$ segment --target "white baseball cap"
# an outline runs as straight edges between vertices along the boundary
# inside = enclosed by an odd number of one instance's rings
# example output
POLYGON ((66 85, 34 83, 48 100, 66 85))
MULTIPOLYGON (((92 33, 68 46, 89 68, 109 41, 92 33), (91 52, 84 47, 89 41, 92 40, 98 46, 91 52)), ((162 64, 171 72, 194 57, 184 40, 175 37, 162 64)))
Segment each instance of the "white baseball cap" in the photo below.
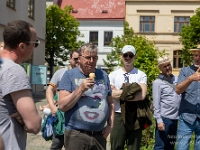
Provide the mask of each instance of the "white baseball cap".
POLYGON ((122 52, 124 54, 128 52, 130 52, 134 54, 135 55, 136 55, 136 51, 134 47, 131 45, 125 45, 122 49, 121 53, 122 52))

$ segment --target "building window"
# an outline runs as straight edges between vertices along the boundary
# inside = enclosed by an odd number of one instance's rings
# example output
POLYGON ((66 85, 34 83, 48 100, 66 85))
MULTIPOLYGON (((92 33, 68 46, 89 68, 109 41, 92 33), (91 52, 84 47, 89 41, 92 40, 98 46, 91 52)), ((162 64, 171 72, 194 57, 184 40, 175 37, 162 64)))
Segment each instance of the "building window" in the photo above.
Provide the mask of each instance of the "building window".
POLYGON ((90 41, 89 42, 94 44, 97 45, 98 45, 98 32, 96 31, 90 31, 90 36, 89 34, 90 38, 89 36, 90 41))
POLYGON ((181 57, 180 56, 181 50, 177 50, 173 52, 173 68, 182 68, 183 67, 183 63, 181 61, 181 57))
POLYGON ((15 9, 15 0, 6 0, 6 5, 11 8, 15 9))
POLYGON ((153 16, 140 16, 140 32, 154 32, 155 30, 155 17, 153 16))
POLYGON ((187 26, 189 23, 190 17, 186 17, 176 16, 174 18, 174 31, 175 33, 179 33, 180 32, 183 25, 187 26))
POLYGON ((29 0, 28 7, 28 17, 34 19, 34 0, 29 0))
POLYGON ((113 32, 111 31, 105 31, 104 34, 104 46, 109 46, 113 37, 113 32))

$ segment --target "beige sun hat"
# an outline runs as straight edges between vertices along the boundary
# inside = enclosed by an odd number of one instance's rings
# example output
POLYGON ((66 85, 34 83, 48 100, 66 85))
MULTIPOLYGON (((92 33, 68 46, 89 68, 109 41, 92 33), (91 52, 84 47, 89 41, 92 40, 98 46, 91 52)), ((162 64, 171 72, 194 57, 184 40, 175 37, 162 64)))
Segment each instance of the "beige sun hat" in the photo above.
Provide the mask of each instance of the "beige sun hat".
POLYGON ((169 58, 167 56, 163 56, 161 57, 160 57, 157 59, 158 65, 159 66, 162 64, 170 62, 169 58))
POLYGON ((200 53, 200 48, 193 48, 195 49, 190 49, 190 50, 193 54, 195 51, 199 51, 200 53))

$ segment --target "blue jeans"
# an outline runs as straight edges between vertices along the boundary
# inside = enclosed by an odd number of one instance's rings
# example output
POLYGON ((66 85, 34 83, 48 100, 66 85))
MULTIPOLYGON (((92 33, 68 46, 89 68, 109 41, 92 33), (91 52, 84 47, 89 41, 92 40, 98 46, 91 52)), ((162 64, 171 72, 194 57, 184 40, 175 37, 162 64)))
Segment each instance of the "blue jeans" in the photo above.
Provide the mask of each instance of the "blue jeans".
POLYGON ((162 131, 158 130, 157 124, 156 123, 155 136, 155 141, 154 150, 174 150, 174 146, 176 141, 177 125, 178 120, 174 120, 162 117, 163 122, 165 126, 165 131, 162 131))
POLYGON ((195 122, 192 125, 185 121, 184 121, 182 116, 180 116, 178 125, 178 129, 177 136, 178 134, 177 145, 177 150, 188 150, 190 145, 191 144, 195 144, 194 149, 196 150, 200 150, 200 119, 197 118, 195 122), (195 132, 195 143, 191 143, 190 140, 191 142, 191 137, 193 132, 195 132))

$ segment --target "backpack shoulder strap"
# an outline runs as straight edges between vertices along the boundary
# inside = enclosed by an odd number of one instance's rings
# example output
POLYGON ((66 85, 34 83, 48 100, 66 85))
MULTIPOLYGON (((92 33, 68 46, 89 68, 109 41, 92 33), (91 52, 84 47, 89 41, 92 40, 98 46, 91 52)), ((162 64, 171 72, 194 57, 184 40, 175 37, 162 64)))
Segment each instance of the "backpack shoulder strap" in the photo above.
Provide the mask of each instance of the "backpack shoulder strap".
POLYGON ((174 89, 175 89, 176 86, 175 85, 170 83, 167 81, 163 79, 157 78, 157 79, 161 80, 167 84, 174 89))

